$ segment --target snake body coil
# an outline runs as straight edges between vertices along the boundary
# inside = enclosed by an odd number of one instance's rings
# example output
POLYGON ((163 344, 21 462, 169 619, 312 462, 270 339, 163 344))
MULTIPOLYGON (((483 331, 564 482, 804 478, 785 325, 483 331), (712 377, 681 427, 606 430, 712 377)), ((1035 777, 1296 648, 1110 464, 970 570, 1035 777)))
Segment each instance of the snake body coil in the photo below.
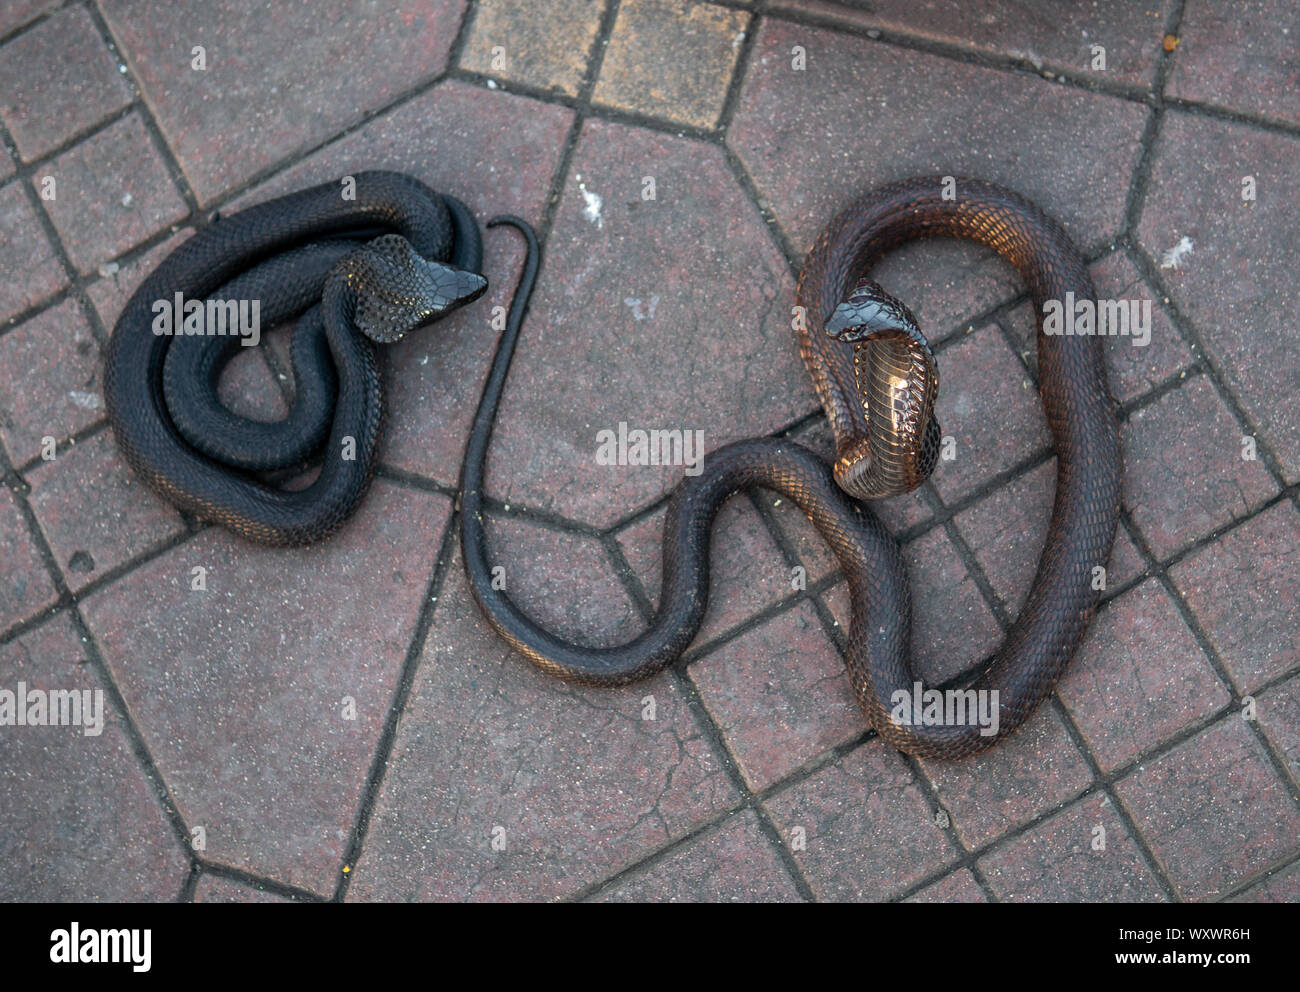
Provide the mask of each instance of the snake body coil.
POLYGON ((328 183, 266 202, 204 227, 167 257, 130 298, 114 330, 105 354, 105 398, 109 421, 127 461, 152 488, 181 508, 219 523, 252 540, 275 545, 305 544, 328 536, 356 509, 374 473, 384 414, 383 390, 370 341, 387 342, 480 296, 487 284, 481 274, 481 238, 467 207, 400 173, 366 172, 353 177, 353 183, 328 183), (175 302, 258 302, 267 327, 307 310, 294 333, 292 352, 296 396, 293 410, 283 422, 261 423, 233 415, 216 399, 216 378, 240 345, 241 337, 198 327, 195 335, 178 334, 183 314, 176 314, 170 333, 160 333, 156 317, 175 302), (303 490, 276 489, 250 474, 290 468, 323 449, 319 477, 303 490))
POLYGON ((874 190, 837 215, 806 259, 797 297, 806 317, 796 328, 797 341, 837 440, 834 469, 799 444, 771 438, 733 443, 708 454, 700 475, 685 479, 670 503, 665 523, 663 578, 658 611, 645 631, 626 645, 595 649, 567 642, 534 622, 492 583, 483 522, 483 478, 489 439, 537 267, 537 244, 526 224, 508 218, 529 239, 529 258, 474 421, 462 469, 460 526, 464 562, 471 590, 490 623, 515 649, 551 675, 586 684, 615 687, 649 676, 675 661, 696 635, 707 605, 709 532, 718 507, 738 490, 758 485, 786 495, 801 507, 833 550, 847 578, 852 610, 847 662, 852 687, 869 722, 893 747, 927 757, 953 759, 984 749, 1016 730, 1054 686, 1080 642, 1098 601, 1093 572, 1108 562, 1118 518, 1121 466, 1115 417, 1098 338, 1046 335, 1042 329, 1043 301, 1096 296, 1084 261, 1059 225, 1022 196, 988 183, 958 179, 956 199, 945 199, 943 178, 924 176, 874 190), (897 545, 866 506, 849 498, 844 490, 866 497, 913 489, 933 466, 939 431, 931 413, 937 378, 929 350, 905 307, 860 277, 885 251, 913 239, 936 236, 970 239, 992 247, 1020 271, 1039 315, 1039 387, 1057 458, 1056 493, 1048 536, 1028 598, 995 658, 967 689, 997 691, 1000 710, 996 734, 973 724, 912 724, 890 718, 897 692, 911 696, 917 684, 908 655, 911 613, 907 576, 897 545))

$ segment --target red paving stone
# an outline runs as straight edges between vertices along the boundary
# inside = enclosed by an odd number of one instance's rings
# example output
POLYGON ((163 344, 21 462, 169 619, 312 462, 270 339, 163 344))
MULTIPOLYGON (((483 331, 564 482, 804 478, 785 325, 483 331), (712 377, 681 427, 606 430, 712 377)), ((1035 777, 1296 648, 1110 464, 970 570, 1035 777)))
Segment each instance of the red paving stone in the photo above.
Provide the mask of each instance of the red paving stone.
POLYGON ((159 785, 141 766, 123 720, 95 669, 88 663, 86 650, 65 612, 0 647, 0 685, 15 693, 20 680, 29 689, 91 691, 92 711, 102 705, 102 732, 88 735, 88 726, 7 726, 0 728, 6 759, 0 767, 0 842, 7 870, 0 874, 0 899, 6 901, 95 902, 170 901, 178 898, 188 859, 157 795, 159 785), (95 692, 103 692, 101 704, 95 704, 95 692))
MULTIPOLYGON (((944 682, 987 658, 1002 642, 1002 630, 944 528, 935 528, 902 548, 909 577, 912 599, 912 630, 910 654, 914 671, 927 685, 944 682)), ((838 583, 825 594, 824 598, 838 625, 847 635, 850 625, 850 604, 845 583, 838 583)))
POLYGON ((979 868, 1000 901, 1040 901, 1137 902, 1164 901, 1164 895, 1110 799, 1103 794, 1094 794, 1029 830, 1014 841, 979 860, 979 868))
POLYGON ((740 636, 691 665, 688 673, 698 688, 703 703, 725 738, 750 788, 756 791, 766 788, 830 748, 847 743, 869 729, 858 706, 839 653, 824 632, 811 605, 804 602, 740 636))
POLYGON ((952 503, 990 479, 1049 449, 1050 437, 1037 392, 1028 375, 995 327, 987 326, 964 337, 939 355, 944 370, 935 410, 945 437, 952 439, 954 458, 941 461, 930 479, 945 503, 952 503))
POLYGON ((88 285, 87 292, 105 328, 111 331, 130 297, 138 287, 160 262, 193 234, 193 229, 186 228, 123 263, 111 262, 102 267, 103 275, 88 285))
POLYGON ((70 7, 56 13, 0 49, 0 92, 5 94, 0 105, 0 118, 13 136, 23 161, 33 161, 130 103, 132 95, 88 13, 80 7, 70 7))
POLYGON ((326 895, 332 893, 375 743, 392 698, 449 509, 447 498, 404 490, 380 481, 371 490, 356 517, 331 542, 291 551, 254 547, 214 527, 86 600, 86 619, 189 828, 206 828, 206 858, 326 895), (192 589, 194 568, 205 568, 206 591, 192 589), (349 717, 348 697, 355 702, 354 718, 349 717))
POLYGON ((599 541, 528 524, 521 519, 490 516, 487 528, 489 558, 505 591, 524 611, 561 636, 599 647, 626 642, 644 627, 630 599, 612 579, 610 561, 599 541))
POLYGON ((437 75, 443 69, 464 8, 463 0, 426 0, 378 15, 358 0, 336 0, 299 7, 248 8, 192 2, 171 4, 161 9, 140 0, 110 0, 103 5, 106 20, 121 45, 171 147, 201 201, 206 203, 290 154, 321 141, 414 86, 437 75), (191 54, 196 44, 206 48, 206 70, 194 69, 191 54))
POLYGON ((185 216, 186 208, 148 134, 138 113, 134 112, 41 166, 33 176, 38 194, 46 177, 54 179, 55 198, 42 200, 75 268, 87 274, 185 216))
POLYGON ((1155 761, 1149 763, 1115 786, 1118 794, 1183 899, 1212 900, 1293 852, 1300 825, 1292 793, 1280 780, 1246 721, 1232 714, 1155 761))
MULTIPOLYGON (((1129 335, 1117 334, 1103 339, 1111 393, 1120 404, 1132 401, 1193 364, 1193 355, 1168 313, 1166 300, 1148 285, 1131 259, 1117 249, 1089 267, 1098 298, 1136 303, 1144 311, 1149 302, 1151 320, 1142 322, 1149 330, 1149 336, 1131 329, 1129 335)), ((1004 321, 1017 343, 1019 353, 1037 375, 1036 320, 1032 305, 1026 302, 1015 306, 1004 321)))
POLYGON ((912 771, 896 753, 875 740, 765 802, 783 839, 819 899, 835 901, 879 901, 899 894, 953 861, 957 853, 935 820, 935 813, 912 771))
MULTIPOLYGON (((1056 479, 1056 463, 1054 458, 1014 479, 985 499, 956 515, 954 521, 960 534, 970 547, 1009 616, 1018 614, 1032 585, 1039 559, 1047 539, 1056 479)), ((1110 561, 1106 566, 1105 590, 1115 590, 1142 572, 1141 558, 1121 526, 1117 531, 1110 561)))
POLYGON ((762 833, 756 814, 747 810, 733 816, 701 838, 693 840, 643 873, 622 880, 598 896, 600 902, 789 902, 799 900, 799 893, 769 839, 762 833))
MULTIPOLYGON (((793 568, 786 564, 768 530, 749 502, 742 497, 731 500, 718 512, 710 546, 710 583, 708 609, 693 646, 704 645, 753 615, 795 594, 793 568)), ((653 607, 658 607, 662 578, 664 510, 659 510, 619 534, 620 547, 653 607)))
POLYGON ((1167 91, 1170 96, 1300 125, 1300 97, 1295 84, 1300 71, 1300 60, 1296 51, 1296 37, 1300 27, 1293 6, 1280 0, 1261 0, 1233 9, 1206 3, 1189 4, 1181 26, 1177 58, 1167 91))
MULTIPOLYGON (((912 309, 924 334, 933 342, 973 329, 970 322, 978 316, 1018 296, 1024 289, 1014 269, 991 250, 971 243, 949 240, 930 240, 905 245, 890 253, 870 270, 871 277, 912 309)), ((953 359, 943 359, 941 376, 954 366, 953 359)))
POLYGON ((69 587, 76 591, 127 561, 184 533, 184 523, 177 512, 148 489, 127 467, 107 430, 64 451, 53 462, 42 462, 28 473, 31 506, 69 587))
POLYGON ((11 461, 20 465, 46 453, 46 438, 59 442, 93 424, 104 417, 99 346, 77 303, 68 300, 37 315, 0 338, 0 438, 11 461))
POLYGON ((1135 236, 1156 267, 1185 236, 1194 246, 1177 268, 1157 269, 1175 303, 1198 332, 1220 372, 1282 464, 1288 482, 1300 480, 1300 397, 1295 388, 1294 319, 1300 300, 1292 259, 1300 246, 1300 180, 1293 165, 1300 150, 1300 138, 1254 130, 1241 125, 1170 112, 1156 144, 1151 181, 1135 236), (1247 175, 1255 178, 1257 200, 1244 202, 1242 180, 1247 175), (1192 157, 1180 152, 1189 146, 1204 150, 1192 157))
POLYGON ((1078 795, 1091 782, 1091 774, 1060 718, 1049 705, 1041 706, 1015 734, 996 747, 964 761, 946 763, 924 760, 921 765, 951 816, 956 833, 968 849, 973 850, 1001 834, 1059 806, 1078 795))
MULTIPOLYGON (((710 901, 825 899, 1158 901, 1167 898, 1296 901, 1300 784, 1293 563, 1299 517, 1274 477, 1300 481, 1294 347, 1297 111, 1289 13, 1271 0, 1233 17, 1168 0, 1108 15, 1022 3, 1011 13, 882 0, 868 10, 810 0, 773 0, 761 10, 625 0, 599 39, 604 4, 573 0, 549 7, 429 0, 401 8, 337 0, 304 11, 107 0, 99 6, 121 59, 109 51, 95 10, 23 0, 0 11, 0 114, 8 148, 0 163, 0 462, 9 473, 0 505, 0 663, 99 685, 101 656, 127 702, 102 736, 18 736, 0 775, 0 835, 9 839, 5 899, 177 899, 282 902, 281 890, 352 899, 710 901), (598 466, 595 432, 619 425, 703 429, 706 448, 780 430, 828 456, 830 435, 791 342, 792 265, 834 213, 871 185, 917 173, 969 174, 1005 183, 1037 199, 1090 254, 1100 296, 1153 301, 1151 345, 1105 341, 1112 390, 1125 405, 1126 519, 1109 566, 1105 605, 1048 707, 992 752, 958 764, 915 763, 868 738, 837 651, 849 608, 837 564, 797 507, 768 493, 728 505, 713 536, 712 606, 686 671, 615 691, 572 687, 536 671, 492 634, 469 596, 447 527, 456 485, 465 436, 524 253, 513 231, 486 234, 486 298, 380 354, 390 407, 382 463, 412 482, 378 481, 354 521, 326 545, 292 552, 255 548, 214 527, 194 535, 126 469, 102 420, 97 349, 131 291, 195 226, 185 187, 223 211, 370 167, 404 170, 467 201, 480 220, 509 211, 540 225, 547 252, 488 460, 492 552, 522 608, 582 644, 624 643, 644 627, 640 590, 657 602, 662 508, 647 510, 682 478, 682 467, 598 466), (207 830, 198 880, 159 795, 175 797, 177 822, 207 830), (1171 99, 1133 189, 1162 65, 1171 99), (67 584, 95 641, 83 645, 57 596, 67 584), (580 96, 591 52, 601 57, 590 113, 580 96), (46 434, 66 443, 52 465, 36 457, 46 434), (208 592, 189 591, 192 565, 208 567, 208 592), (1194 245, 1173 268, 1164 256, 1185 235, 1194 245), (67 793, 32 790, 53 768, 67 793), (1263 459, 1241 459, 1245 434, 1256 436, 1263 459), (209 69, 190 69, 192 45, 206 46, 209 69), (1221 671, 1256 719, 1240 719, 1221 671), (797 560, 817 600, 791 585, 797 560), (1094 42, 1107 48, 1106 71, 1090 67, 1094 42), (1242 201, 1242 176, 1256 178, 1258 200, 1242 201), (1159 50, 1166 28, 1181 36, 1174 54, 1159 50), (506 66, 489 61, 504 33, 506 66)), ((1054 469, 1034 381, 1033 320, 1017 274, 986 248, 940 240, 893 251, 872 274, 913 308, 940 351, 940 420, 959 452, 922 491, 874 507, 903 545, 913 589, 916 669, 933 682, 986 659, 1026 594, 1045 535, 1054 469)), ((265 419, 284 412, 285 328, 262 354, 241 354, 220 385, 229 406, 265 419)))
POLYGON ((1300 677, 1292 679, 1262 694, 1256 701, 1258 719, 1261 728, 1288 768, 1293 779, 1300 783, 1300 677))
MULTIPOLYGON (((913 604, 911 654, 917 674, 928 682, 941 682, 969 668, 989 655, 1001 642, 1001 630, 953 542, 943 528, 935 528, 903 547, 903 554, 909 577, 913 604)), ((847 618, 840 618, 841 625, 847 627, 847 618)))
POLYGON ((1278 490, 1262 461, 1243 458, 1243 432, 1207 377, 1199 376, 1152 404, 1135 411, 1120 431, 1124 454, 1124 503, 1158 560, 1165 558, 1239 518, 1248 516, 1278 490))
POLYGON ((798 251, 805 251, 833 214, 857 195, 878 184, 917 174, 971 175, 1012 186, 1058 217, 1084 246, 1107 242, 1119 232, 1137 145, 1148 112, 1140 106, 1022 74, 1011 74, 771 19, 759 28, 729 141, 798 251), (793 45, 802 45, 810 53, 805 71, 793 71, 790 52, 793 45), (866 111, 870 125, 845 127, 843 121, 862 121, 866 111), (1086 136, 1088 154, 1077 153, 1086 136))
POLYGON ((21 182, 12 182, 0 189, 0 266, 11 275, 0 286, 0 318, 7 320, 46 299, 66 284, 66 276, 32 206, 21 182))
MULTIPOLYGON (((687 706, 666 674, 619 691, 585 689, 559 682, 532 668, 490 632, 470 597, 458 556, 448 573, 354 879, 348 900, 543 900, 569 896, 629 866, 736 801, 736 793, 687 706), (648 697, 654 697, 653 720, 645 719, 648 697)), ((594 594, 618 601, 613 574, 594 594)))
POLYGON ((0 490, 0 559, 6 563, 0 579, 0 630, 4 630, 52 605, 58 598, 57 592, 29 530, 15 494, 7 488, 0 490))
POLYGON ((1044 73, 1069 72, 1074 78, 1149 86, 1160 57, 1162 37, 1173 0, 1108 10, 1084 4, 1061 7, 1051 5, 1018 3, 970 7, 955 3, 915 3, 908 0, 883 0, 861 7, 818 0, 775 0, 775 13, 842 19, 861 28, 882 29, 965 48, 973 48, 1028 63, 1044 73), (1105 48, 1105 68, 1093 68, 1095 44, 1105 48))
POLYGON ((745 202, 718 148, 614 124, 587 122, 578 143, 548 245, 548 253, 499 412, 487 473, 487 491, 499 498, 607 526, 674 487, 684 473, 681 466, 600 465, 597 461, 597 431, 619 428, 701 430, 706 452, 734 440, 764 434, 790 423, 814 407, 811 386, 790 342, 794 283, 755 210, 745 202), (642 176, 656 177, 656 200, 641 200, 642 176), (599 216, 589 210, 578 181, 602 201, 599 216))
POLYGON ((1300 569, 1300 514, 1291 502, 1282 501, 1176 565, 1170 572, 1239 689, 1246 692, 1300 663, 1300 597, 1294 580, 1300 569), (1252 623, 1240 623, 1247 616, 1252 623))
POLYGON ((1285 904, 1294 904, 1300 901, 1300 866, 1293 865, 1269 876, 1258 884, 1230 900, 1234 902, 1263 902, 1285 904))
POLYGON ((1058 692, 1104 771, 1112 770, 1186 727, 1226 706, 1232 697, 1218 679, 1167 592, 1153 579, 1111 601, 1098 613, 1085 644, 1079 650, 1058 687, 1058 692))
POLYGON ((258 904, 291 902, 291 900, 251 884, 229 880, 218 876, 204 874, 196 885, 192 902, 198 903, 258 904))
POLYGON ((42 13, 58 5, 57 0, 12 0, 0 9, 0 34, 7 35, 14 31, 31 22, 42 13))
MULTIPOLYGON (((236 201, 232 209, 365 169, 389 169, 410 173, 437 190, 462 198, 481 223, 499 213, 514 213, 536 224, 541 220, 551 182, 573 114, 568 110, 450 80, 330 145, 236 201)), ((464 442, 498 334, 491 326, 493 307, 509 307, 524 255, 518 234, 506 228, 484 233, 487 294, 472 306, 379 350, 386 376, 389 415, 383 457, 385 463, 454 486, 458 480, 464 442)), ((527 371, 520 362, 509 382, 527 381, 527 371)), ((525 333, 536 321, 530 316, 525 333)))
POLYGON ((962 869, 922 889, 907 898, 904 902, 923 903, 985 903, 989 901, 971 872, 966 869, 962 869))

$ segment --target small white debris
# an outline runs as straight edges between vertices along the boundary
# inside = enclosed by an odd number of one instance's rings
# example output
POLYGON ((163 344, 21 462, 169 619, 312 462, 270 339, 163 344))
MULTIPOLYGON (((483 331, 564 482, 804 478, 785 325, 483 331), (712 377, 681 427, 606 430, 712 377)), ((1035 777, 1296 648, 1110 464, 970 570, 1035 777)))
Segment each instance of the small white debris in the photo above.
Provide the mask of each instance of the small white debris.
POLYGON ((95 410, 101 408, 102 404, 102 398, 97 394, 83 391, 73 390, 68 393, 68 397, 76 406, 89 410, 95 410))
POLYGON ((109 262, 98 266, 97 271, 100 277, 105 278, 113 276, 119 272, 120 268, 119 264, 115 262, 109 262))
POLYGON ((576 176, 577 184, 585 203, 583 214, 588 221, 596 225, 598 229, 603 227, 603 218, 602 214, 603 198, 599 195, 588 190, 580 176, 576 176))
POLYGON ((634 320, 653 319, 660 297, 653 294, 646 303, 639 298, 625 298, 623 303, 631 309, 634 320))
POLYGON ((498 84, 495 80, 489 79, 486 81, 487 88, 494 90, 499 88, 498 84))
POLYGON ((121 202, 122 206, 126 207, 130 206, 133 200, 132 194, 128 192, 122 197, 121 202))
POLYGON ((1012 57, 1028 61, 1038 72, 1043 73, 1044 67, 1044 61, 1040 55, 1031 49, 1012 49, 1007 53, 1012 57))
POLYGON ((1192 253, 1194 246, 1193 242, 1188 236, 1183 236, 1174 247, 1164 252, 1161 261, 1161 269, 1178 269, 1186 256, 1192 253))

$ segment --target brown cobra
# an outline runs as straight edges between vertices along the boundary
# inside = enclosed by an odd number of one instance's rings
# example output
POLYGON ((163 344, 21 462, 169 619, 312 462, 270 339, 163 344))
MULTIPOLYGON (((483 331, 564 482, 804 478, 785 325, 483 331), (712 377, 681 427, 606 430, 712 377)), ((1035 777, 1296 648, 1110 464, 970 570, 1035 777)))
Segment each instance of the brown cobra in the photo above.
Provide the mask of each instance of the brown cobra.
POLYGON ((483 481, 488 443, 536 269, 536 245, 529 230, 530 260, 503 333, 470 435, 461 478, 461 540, 470 588, 491 625, 520 653, 552 675, 591 685, 623 685, 648 676, 677 661, 699 629, 707 605, 709 532, 719 505, 740 489, 758 485, 785 494, 804 510, 835 554, 847 579, 852 609, 846 664, 859 704, 876 731, 898 749, 934 758, 957 758, 985 748, 1015 731, 1051 690, 1083 637, 1099 596, 1098 570, 1106 566, 1117 525, 1121 467, 1115 417, 1098 338, 1046 335, 1039 318, 1038 349, 1041 396, 1057 457, 1057 486, 1048 536, 1027 601, 994 659, 966 689, 998 691, 998 731, 986 734, 977 722, 913 723, 891 717, 899 692, 912 694, 917 684, 908 655, 911 609, 906 573, 897 545, 866 506, 845 494, 873 497, 914 489, 934 465, 940 439, 932 408, 938 381, 932 354, 907 308, 861 277, 884 252, 912 239, 941 236, 973 240, 992 247, 1020 271, 1040 316, 1046 300, 1095 297, 1085 263, 1060 226, 1022 196, 989 183, 957 179, 954 198, 944 198, 945 179, 937 176, 906 180, 873 191, 836 216, 806 260, 797 295, 803 317, 795 321, 798 344, 837 439, 834 471, 810 451, 784 439, 760 439, 733 443, 708 454, 701 474, 687 478, 673 495, 665 521, 663 578, 658 610, 645 631, 628 644, 596 649, 567 642, 529 618, 493 581, 483 520, 483 481))

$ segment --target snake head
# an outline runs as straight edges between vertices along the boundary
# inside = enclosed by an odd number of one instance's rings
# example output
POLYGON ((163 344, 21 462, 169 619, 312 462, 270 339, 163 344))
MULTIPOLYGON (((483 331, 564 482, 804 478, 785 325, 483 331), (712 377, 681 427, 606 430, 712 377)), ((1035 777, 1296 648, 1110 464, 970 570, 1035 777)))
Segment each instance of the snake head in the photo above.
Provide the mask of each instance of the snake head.
MULTIPOLYGON (((853 432, 838 439, 835 479, 843 490, 858 499, 878 499, 909 492, 924 482, 936 465, 942 435, 932 412, 938 387, 938 371, 933 352, 909 309, 874 282, 862 279, 825 322, 825 331, 833 339, 851 346, 853 387, 859 405, 853 432)), ((849 395, 848 383, 840 382, 846 402, 849 395)))
POLYGON ((899 332, 910 338, 920 338, 919 325, 908 307, 871 280, 862 279, 854 288, 846 300, 840 304, 825 322, 826 333, 840 341, 848 343, 862 342, 889 332, 899 332))
POLYGON ((412 330, 446 315, 475 300, 484 293, 488 285, 486 278, 480 274, 423 258, 401 235, 385 235, 371 241, 338 264, 344 271, 356 297, 354 321, 357 328, 374 341, 385 343, 396 341, 412 330))

